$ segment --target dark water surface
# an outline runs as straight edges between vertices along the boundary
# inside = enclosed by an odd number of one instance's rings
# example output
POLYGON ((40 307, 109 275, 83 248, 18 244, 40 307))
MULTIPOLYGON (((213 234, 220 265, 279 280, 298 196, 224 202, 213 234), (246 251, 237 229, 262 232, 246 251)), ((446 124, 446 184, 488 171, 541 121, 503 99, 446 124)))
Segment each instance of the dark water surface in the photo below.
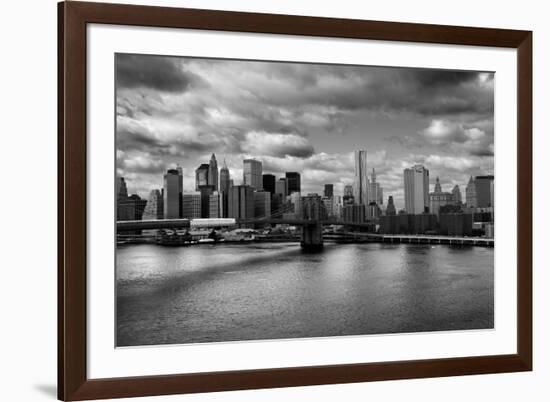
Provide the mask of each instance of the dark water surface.
POLYGON ((493 328, 493 248, 455 247, 445 245, 329 244, 319 254, 304 254, 297 243, 206 245, 170 248, 153 245, 135 245, 119 247, 117 251, 117 346, 122 346, 330 336, 428 331, 493 328))

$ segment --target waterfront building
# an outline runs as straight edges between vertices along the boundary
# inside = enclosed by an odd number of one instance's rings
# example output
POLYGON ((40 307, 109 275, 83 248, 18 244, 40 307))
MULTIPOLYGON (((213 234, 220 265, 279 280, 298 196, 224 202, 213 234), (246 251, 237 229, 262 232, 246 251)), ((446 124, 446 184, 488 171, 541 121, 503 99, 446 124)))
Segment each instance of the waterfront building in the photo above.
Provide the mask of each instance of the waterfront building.
POLYGON ((477 206, 477 200, 476 187, 475 182, 472 176, 471 175, 468 183, 466 187, 466 206, 470 208, 476 208, 477 206))
POLYGON ((325 184, 324 187, 324 197, 332 198, 334 194, 334 185, 332 184, 325 184))
POLYGON ((201 164, 195 171, 195 189, 196 191, 200 191, 200 187, 209 184, 208 180, 209 176, 209 171, 210 167, 209 164, 201 164))
POLYGON ((434 214, 425 213, 419 214, 413 214, 401 213, 397 215, 384 215, 379 218, 380 227, 379 231, 383 234, 424 234, 428 233, 432 234, 436 233, 437 227, 437 216, 434 214))
POLYGON ((356 150, 354 154, 355 169, 354 174, 354 200, 355 204, 362 205, 366 206, 368 204, 369 196, 368 197, 369 189, 368 179, 367 172, 367 150, 356 150))
POLYGON ((494 180, 494 176, 490 175, 484 176, 476 176, 475 180, 476 202, 477 200, 476 206, 481 208, 492 207, 491 194, 491 190, 494 180))
POLYGON ((271 216, 271 193, 267 191, 254 191, 254 218, 266 218, 271 216))
POLYGON ((201 218, 201 193, 197 191, 195 192, 187 192, 182 194, 182 218, 188 219, 192 219, 201 218))
POLYGON ((143 215, 143 220, 158 220, 164 218, 163 205, 163 199, 161 191, 157 189, 151 191, 144 210, 143 215))
POLYGON ((275 192, 275 185, 276 179, 274 175, 272 174, 263 174, 262 179, 262 186, 264 191, 268 191, 272 196, 275 192))
POLYGON ((463 213, 441 213, 439 216, 439 232, 441 235, 452 236, 457 236, 461 237, 466 236, 470 236, 472 233, 472 224, 473 222, 472 215, 463 213))
POLYGON ((214 186, 212 185, 201 185, 199 189, 201 196, 201 218, 209 218, 210 204, 210 197, 214 192, 214 186))
POLYGON ((440 184, 439 177, 436 177, 436 183, 433 192, 429 194, 430 204, 430 212, 435 214, 439 216, 440 208, 448 204, 454 204, 453 194, 447 192, 443 192, 440 184))
POLYGON ((217 161, 214 153, 213 153, 210 160, 209 164, 208 175, 208 185, 210 185, 214 187, 214 191, 219 191, 218 172, 217 161))
POLYGON ((457 205, 461 205, 462 203, 462 196, 460 188, 458 185, 455 185, 452 191, 453 203, 457 205))
POLYGON ((254 218, 254 191, 252 187, 247 185, 238 185, 236 186, 232 186, 229 191, 228 204, 228 217, 238 219, 250 219, 254 218))
POLYGON ((275 193, 280 195, 283 200, 285 200, 287 196, 288 194, 289 196, 287 179, 285 178, 278 178, 280 179, 276 182, 275 189, 275 193))
POLYGON ((429 211, 429 171, 423 166, 418 164, 404 170, 405 209, 408 214, 421 214, 429 211))
POLYGON ((163 199, 164 205, 163 207, 165 219, 172 219, 181 218, 182 214, 182 208, 183 178, 179 171, 176 169, 169 169, 164 176, 164 182, 163 199))
POLYGON ((287 172, 286 171, 285 176, 287 183, 287 187, 288 195, 290 195, 295 192, 300 193, 301 191, 301 177, 299 173, 295 172, 287 172))
POLYGON ((247 185, 251 187, 255 190, 262 190, 262 162, 254 159, 245 159, 243 162, 243 185, 247 185))
POLYGON ((396 210, 393 199, 393 196, 389 196, 388 199, 386 210, 386 215, 396 215, 396 210))
POLYGON ((125 199, 121 198, 117 201, 117 220, 121 221, 126 220, 142 220, 143 213, 147 203, 147 201, 143 199, 136 194, 133 194, 125 199))

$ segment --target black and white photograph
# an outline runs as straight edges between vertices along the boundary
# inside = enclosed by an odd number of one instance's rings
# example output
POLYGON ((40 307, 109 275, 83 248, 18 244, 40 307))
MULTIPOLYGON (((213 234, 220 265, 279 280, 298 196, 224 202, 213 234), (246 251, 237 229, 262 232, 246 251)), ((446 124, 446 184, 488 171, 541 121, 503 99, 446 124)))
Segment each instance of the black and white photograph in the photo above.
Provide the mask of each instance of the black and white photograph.
POLYGON ((375 66, 185 57, 180 56, 116 53, 115 58, 115 95, 116 187, 113 199, 116 206, 116 268, 116 347, 413 333, 443 331, 493 330, 494 321, 494 72, 375 66))

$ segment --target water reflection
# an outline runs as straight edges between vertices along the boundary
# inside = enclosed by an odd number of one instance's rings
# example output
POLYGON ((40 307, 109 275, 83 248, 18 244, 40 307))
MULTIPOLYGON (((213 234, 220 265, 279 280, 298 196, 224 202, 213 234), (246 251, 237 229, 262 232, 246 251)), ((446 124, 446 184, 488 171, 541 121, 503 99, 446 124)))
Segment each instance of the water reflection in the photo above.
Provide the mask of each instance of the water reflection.
POLYGON ((488 248, 397 244, 361 244, 327 245, 322 253, 303 254, 297 244, 224 245, 168 248, 151 245, 128 246, 117 249, 117 342, 118 346, 324 336, 487 328, 493 328, 493 250, 488 248))

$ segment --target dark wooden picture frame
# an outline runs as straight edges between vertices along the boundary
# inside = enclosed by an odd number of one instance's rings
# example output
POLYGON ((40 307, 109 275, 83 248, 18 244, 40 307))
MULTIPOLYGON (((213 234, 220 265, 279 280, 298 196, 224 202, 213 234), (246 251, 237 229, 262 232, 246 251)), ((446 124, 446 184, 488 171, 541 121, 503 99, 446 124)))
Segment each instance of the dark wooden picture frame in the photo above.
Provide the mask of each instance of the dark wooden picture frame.
POLYGON ((525 31, 371 21, 157 7, 74 2, 58 3, 58 307, 58 397, 62 400, 77 400, 267 388, 475 374, 532 371, 532 32, 525 31), (390 362, 302 367, 119 378, 89 379, 87 375, 87 325, 86 258, 87 254, 86 127, 86 26, 91 23, 264 33, 464 45, 510 48, 517 50, 517 133, 518 185, 523 190, 517 197, 517 254, 517 354, 390 362))

